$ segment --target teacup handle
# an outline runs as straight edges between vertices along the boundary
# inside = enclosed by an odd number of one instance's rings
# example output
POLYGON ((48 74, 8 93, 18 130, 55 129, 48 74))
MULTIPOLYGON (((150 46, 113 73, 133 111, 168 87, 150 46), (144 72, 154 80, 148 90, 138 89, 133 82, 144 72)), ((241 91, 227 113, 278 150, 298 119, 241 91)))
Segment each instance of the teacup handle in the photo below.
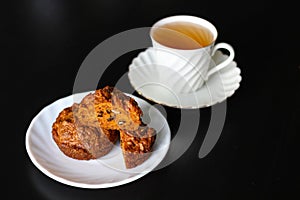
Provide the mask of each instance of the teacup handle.
POLYGON ((235 54, 234 50, 233 50, 232 46, 226 43, 219 43, 215 45, 212 51, 212 57, 218 49, 225 49, 229 51, 229 55, 227 59, 222 62, 211 69, 207 72, 206 79, 207 80, 211 75, 227 66, 233 61, 235 54))

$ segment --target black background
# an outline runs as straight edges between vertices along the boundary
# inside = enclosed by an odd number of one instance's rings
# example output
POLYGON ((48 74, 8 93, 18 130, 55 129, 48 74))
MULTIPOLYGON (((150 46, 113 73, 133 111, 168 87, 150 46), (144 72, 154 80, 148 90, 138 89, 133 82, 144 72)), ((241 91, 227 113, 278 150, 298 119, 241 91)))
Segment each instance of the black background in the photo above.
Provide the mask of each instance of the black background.
MULTIPOLYGON (((4 57, 3 89, 9 88, 3 108, 11 108, 7 116, 10 130, 3 134, 5 138, 1 145, 3 155, 1 163, 5 170, 0 173, 5 192, 9 192, 10 197, 19 196, 30 199, 179 199, 187 198, 208 199, 266 199, 299 198, 300 180, 298 159, 299 161, 300 99, 300 56, 299 47, 300 43, 299 18, 297 7, 286 1, 277 4, 265 1, 219 1, 215 0, 207 1, 156 0, 148 1, 96 0, 90 1, 40 0, 28 0, 2 6, 2 13, 1 46, 4 57), (113 188, 92 190, 71 187, 60 183, 47 177, 34 166, 25 151, 25 133, 32 119, 42 108, 58 99, 72 94, 73 84, 78 70, 83 60, 93 48, 106 39, 120 32, 133 28, 148 27, 161 18, 178 14, 187 14, 206 18, 214 24, 219 31, 218 42, 229 42, 237 52, 235 59, 241 69, 242 80, 241 85, 234 95, 227 100, 227 111, 226 120, 222 134, 214 149, 204 159, 199 159, 197 155, 208 126, 210 117, 210 108, 200 109, 201 119, 197 137, 182 157, 168 167, 150 173, 134 182, 113 188)), ((101 85, 112 84, 126 71, 131 60, 138 54, 137 50, 121 57, 110 66, 108 74, 111 78, 99 83, 101 85)), ((176 133, 178 109, 166 108, 169 123, 172 130, 172 135, 176 133)))

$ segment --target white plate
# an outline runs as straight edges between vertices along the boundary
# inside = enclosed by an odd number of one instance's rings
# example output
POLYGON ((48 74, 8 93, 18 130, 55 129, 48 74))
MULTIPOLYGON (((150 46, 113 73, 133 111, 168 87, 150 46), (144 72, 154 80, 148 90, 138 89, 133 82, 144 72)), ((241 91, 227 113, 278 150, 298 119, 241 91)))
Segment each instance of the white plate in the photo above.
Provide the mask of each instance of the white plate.
MULTIPOLYGON (((155 57, 155 50, 152 48, 148 48, 147 50, 142 52, 135 58, 133 60, 129 67, 128 77, 131 84, 138 93, 148 99, 157 103, 172 107, 181 108, 200 108, 210 106, 223 101, 227 98, 234 94, 235 91, 239 88, 241 80, 240 70, 235 61, 231 62, 228 66, 216 73, 210 76, 210 77, 199 90, 191 93, 177 93, 175 88, 181 84, 176 81, 171 80, 181 80, 179 76, 174 78, 175 74, 170 67, 164 67, 155 57), (166 75, 162 76, 159 73, 168 73, 170 77, 165 79, 166 75)), ((223 54, 221 51, 217 51, 212 58, 215 64, 217 64, 224 60, 228 56, 223 54)))
POLYGON ((89 92, 72 95, 58 100, 41 110, 38 114, 32 121, 26 133, 26 149, 29 156, 35 166, 45 174, 55 180, 68 185, 84 188, 103 188, 112 187, 128 183, 138 179, 150 172, 163 160, 168 150, 170 142, 170 131, 168 123, 162 114, 155 108, 145 101, 132 95, 127 94, 135 99, 143 111, 143 121, 157 130, 157 138, 153 147, 153 152, 149 158, 145 162, 133 169, 126 169, 120 148, 117 143, 113 148, 106 156, 98 159, 86 161, 73 159, 66 156, 61 152, 52 138, 51 132, 53 123, 61 110, 72 105, 75 102, 79 102, 89 92))

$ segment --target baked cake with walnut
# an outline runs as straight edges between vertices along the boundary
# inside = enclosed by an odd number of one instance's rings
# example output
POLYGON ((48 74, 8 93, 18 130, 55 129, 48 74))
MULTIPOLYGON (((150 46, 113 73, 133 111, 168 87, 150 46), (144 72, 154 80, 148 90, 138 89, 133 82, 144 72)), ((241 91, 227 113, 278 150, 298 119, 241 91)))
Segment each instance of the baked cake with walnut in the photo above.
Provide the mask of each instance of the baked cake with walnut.
POLYGON ((95 159, 105 155, 111 150, 120 135, 120 145, 122 149, 125 164, 127 168, 132 168, 141 164, 149 158, 156 136, 156 131, 143 123, 141 117, 143 113, 135 100, 114 87, 107 86, 85 96, 80 103, 64 109, 58 116, 52 127, 52 134, 54 140, 62 152, 66 155, 73 158, 83 160, 95 159))

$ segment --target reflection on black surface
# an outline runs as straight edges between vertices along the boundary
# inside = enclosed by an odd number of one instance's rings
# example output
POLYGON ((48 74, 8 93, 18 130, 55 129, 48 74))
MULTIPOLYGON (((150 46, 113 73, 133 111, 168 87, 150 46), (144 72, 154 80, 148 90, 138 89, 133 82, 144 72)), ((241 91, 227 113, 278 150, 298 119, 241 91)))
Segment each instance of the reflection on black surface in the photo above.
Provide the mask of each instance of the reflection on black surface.
POLYGON ((40 194, 33 194, 38 197, 38 196, 43 197, 37 199, 58 200, 71 200, 94 199, 103 199, 107 200, 111 199, 115 200, 120 198, 121 199, 129 195, 129 193, 134 194, 139 196, 140 194, 136 193, 136 191, 142 191, 143 188, 147 188, 149 185, 149 181, 152 183, 155 183, 155 181, 151 180, 145 181, 145 177, 143 183, 137 180, 133 183, 128 183, 124 185, 110 188, 92 189, 79 188, 63 184, 52 179, 48 177, 37 169, 32 163, 27 169, 28 178, 30 182, 29 183, 33 189, 40 194))
POLYGON ((52 180, 33 167, 28 167, 28 173, 29 179, 31 183, 36 189, 44 198, 45 199, 50 200, 67 199, 65 200, 74 199, 81 199, 76 195, 74 195, 74 191, 72 191, 67 186, 57 182, 54 180, 52 180))

